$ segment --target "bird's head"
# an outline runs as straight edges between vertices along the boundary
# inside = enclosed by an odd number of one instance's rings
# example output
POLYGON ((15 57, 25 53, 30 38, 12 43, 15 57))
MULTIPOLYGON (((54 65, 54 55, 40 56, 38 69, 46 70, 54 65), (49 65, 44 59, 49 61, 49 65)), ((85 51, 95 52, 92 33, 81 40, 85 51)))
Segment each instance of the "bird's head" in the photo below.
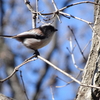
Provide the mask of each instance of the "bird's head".
POLYGON ((48 35, 52 35, 53 34, 57 31, 58 31, 54 26, 50 25, 43 25, 41 26, 40 27, 40 28, 44 34, 48 35))

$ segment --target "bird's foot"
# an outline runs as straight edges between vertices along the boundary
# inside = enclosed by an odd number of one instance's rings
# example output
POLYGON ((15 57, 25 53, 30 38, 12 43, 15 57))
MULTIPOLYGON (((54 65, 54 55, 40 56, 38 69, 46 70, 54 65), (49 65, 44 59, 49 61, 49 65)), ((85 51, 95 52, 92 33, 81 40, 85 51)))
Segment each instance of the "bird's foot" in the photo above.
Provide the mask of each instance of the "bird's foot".
POLYGON ((41 54, 37 51, 39 50, 35 50, 34 56, 37 57, 39 55, 41 54))

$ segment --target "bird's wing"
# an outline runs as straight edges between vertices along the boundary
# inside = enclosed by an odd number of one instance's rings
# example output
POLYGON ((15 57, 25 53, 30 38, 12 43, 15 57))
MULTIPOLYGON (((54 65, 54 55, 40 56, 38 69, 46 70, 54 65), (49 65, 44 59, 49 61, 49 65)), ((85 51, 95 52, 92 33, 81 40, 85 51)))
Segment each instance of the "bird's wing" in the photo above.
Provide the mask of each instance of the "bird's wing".
POLYGON ((21 33, 15 36, 12 37, 22 42, 24 39, 28 38, 41 39, 45 39, 47 37, 41 32, 43 31, 36 29, 32 29, 34 30, 30 30, 26 32, 21 33))

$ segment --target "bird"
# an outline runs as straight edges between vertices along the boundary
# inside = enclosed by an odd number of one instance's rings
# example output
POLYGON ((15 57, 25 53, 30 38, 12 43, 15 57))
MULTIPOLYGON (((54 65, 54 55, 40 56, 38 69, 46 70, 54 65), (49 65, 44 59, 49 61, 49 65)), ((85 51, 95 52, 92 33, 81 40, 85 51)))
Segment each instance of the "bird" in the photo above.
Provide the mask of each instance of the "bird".
POLYGON ((38 51, 38 49, 39 49, 47 45, 51 40, 55 32, 58 31, 54 26, 50 25, 42 25, 37 28, 34 28, 30 30, 23 32, 17 35, 12 36, 6 35, 0 35, 0 37, 6 38, 10 38, 18 40, 20 43, 21 41, 23 45, 30 49, 34 50, 35 52, 36 53, 33 53, 37 55, 35 56, 40 55, 38 51))

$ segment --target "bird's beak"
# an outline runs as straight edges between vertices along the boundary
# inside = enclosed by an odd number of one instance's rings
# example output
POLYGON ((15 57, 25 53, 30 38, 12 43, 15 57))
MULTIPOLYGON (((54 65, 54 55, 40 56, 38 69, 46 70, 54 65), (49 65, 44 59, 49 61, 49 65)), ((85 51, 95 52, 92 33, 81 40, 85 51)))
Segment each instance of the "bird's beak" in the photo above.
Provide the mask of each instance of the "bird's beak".
POLYGON ((55 31, 58 31, 56 28, 55 31))

